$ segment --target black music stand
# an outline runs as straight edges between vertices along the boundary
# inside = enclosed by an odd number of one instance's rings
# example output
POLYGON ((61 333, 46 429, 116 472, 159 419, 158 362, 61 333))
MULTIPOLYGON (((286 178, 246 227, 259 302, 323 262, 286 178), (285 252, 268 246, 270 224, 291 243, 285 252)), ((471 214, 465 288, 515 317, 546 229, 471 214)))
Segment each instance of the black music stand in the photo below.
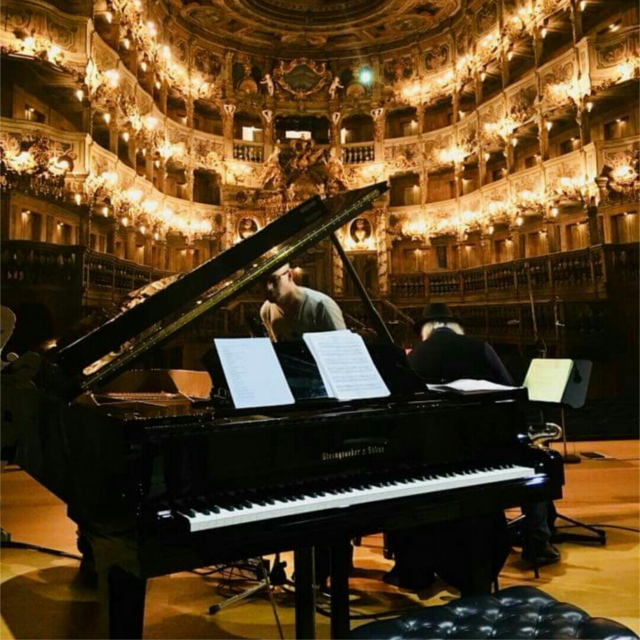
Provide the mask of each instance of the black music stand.
MULTIPOLYGON (((581 463, 579 456, 567 453, 567 445, 565 411, 566 407, 581 408, 585 404, 587 390, 592 368, 592 362, 588 360, 548 359, 533 359, 526 375, 524 385, 529 391, 530 400, 543 405, 556 407, 560 409, 563 446, 563 459, 565 463, 581 463)), ((556 511, 556 517, 574 526, 590 531, 593 535, 558 532, 553 533, 552 541, 557 542, 568 541, 606 543, 606 532, 594 526, 586 524, 563 515, 556 511)))

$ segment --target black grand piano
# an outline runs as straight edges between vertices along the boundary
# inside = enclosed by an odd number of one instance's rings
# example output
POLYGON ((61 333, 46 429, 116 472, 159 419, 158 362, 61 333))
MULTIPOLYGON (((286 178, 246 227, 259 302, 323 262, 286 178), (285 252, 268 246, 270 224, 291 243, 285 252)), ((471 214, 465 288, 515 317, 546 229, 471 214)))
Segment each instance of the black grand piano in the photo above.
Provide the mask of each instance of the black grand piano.
POLYGON ((529 501, 561 498, 562 466, 556 458, 526 444, 523 414, 526 391, 460 396, 430 394, 409 369, 401 350, 389 344, 370 345, 371 354, 392 394, 384 399, 347 402, 308 398, 290 406, 238 411, 219 403, 159 392, 154 402, 137 402, 133 388, 126 393, 127 374, 134 363, 207 313, 211 313, 314 244, 331 234, 371 205, 388 187, 383 182, 324 200, 313 198, 294 208, 251 237, 200 266, 73 343, 49 355, 26 354, 3 370, 3 417, 19 428, 18 464, 68 505, 68 516, 77 523, 98 572, 101 597, 101 634, 113 638, 142 638, 146 579, 190 569, 294 549, 296 568, 296 637, 314 638, 313 547, 320 545, 331 548, 332 638, 349 637, 347 541, 358 536, 481 515, 529 501))

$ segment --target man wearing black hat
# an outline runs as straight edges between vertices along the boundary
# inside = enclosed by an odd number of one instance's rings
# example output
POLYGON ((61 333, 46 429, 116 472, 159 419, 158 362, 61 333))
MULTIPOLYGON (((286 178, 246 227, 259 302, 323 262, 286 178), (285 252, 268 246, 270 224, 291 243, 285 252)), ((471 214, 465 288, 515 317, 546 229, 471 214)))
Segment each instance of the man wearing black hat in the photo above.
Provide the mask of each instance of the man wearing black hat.
MULTIPOLYGON (((395 576, 388 580, 415 589, 426 588, 433 580, 434 572, 464 593, 471 593, 478 585, 469 582, 467 563, 474 561, 472 553, 488 555, 492 577, 496 576, 504 564, 509 551, 509 544, 504 514, 500 512, 486 517, 459 521, 451 525, 430 527, 420 530, 395 532, 388 537, 396 558, 395 576)), ((408 355, 410 365, 427 383, 438 384, 465 378, 491 381, 498 384, 513 385, 513 379, 492 347, 487 343, 464 334, 460 322, 443 302, 426 305, 420 320, 413 325, 422 342, 408 355)), ((550 533, 547 522, 547 508, 545 502, 522 506, 525 516, 523 558, 539 565, 551 564, 559 560, 561 554, 549 543, 550 533)))
POLYGON ((466 378, 486 380, 500 384, 513 385, 513 380, 494 350, 489 344, 465 335, 458 318, 453 315, 445 303, 431 303, 426 306, 421 319, 415 323, 414 328, 423 341, 408 356, 412 368, 428 383, 434 384, 466 378))

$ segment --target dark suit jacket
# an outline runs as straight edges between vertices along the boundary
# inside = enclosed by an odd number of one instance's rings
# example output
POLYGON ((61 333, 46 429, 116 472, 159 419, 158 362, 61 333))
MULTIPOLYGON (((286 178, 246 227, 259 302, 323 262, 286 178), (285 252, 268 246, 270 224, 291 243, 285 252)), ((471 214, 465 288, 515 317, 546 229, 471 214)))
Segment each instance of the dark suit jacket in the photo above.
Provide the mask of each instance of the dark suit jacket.
POLYGON ((472 337, 458 334, 447 328, 441 328, 433 331, 430 337, 414 349, 408 356, 409 362, 412 367, 427 383, 436 384, 464 378, 488 380, 500 384, 513 385, 513 380, 494 350, 489 344, 472 337))

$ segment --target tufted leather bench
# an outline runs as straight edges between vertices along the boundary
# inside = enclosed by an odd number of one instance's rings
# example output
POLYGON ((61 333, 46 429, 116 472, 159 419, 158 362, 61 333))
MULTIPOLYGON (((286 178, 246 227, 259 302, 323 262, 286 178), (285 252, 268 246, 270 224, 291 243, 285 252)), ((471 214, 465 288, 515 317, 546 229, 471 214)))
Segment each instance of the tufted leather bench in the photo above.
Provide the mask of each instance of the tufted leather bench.
POLYGON ((372 622, 361 626, 351 632, 350 638, 384 640, 466 638, 498 638, 505 639, 538 638, 550 639, 583 638, 609 640, 629 640, 639 638, 632 630, 610 619, 592 617, 576 606, 560 602, 537 588, 516 586, 503 589, 491 595, 465 597, 440 606, 434 606, 390 620, 372 622))

